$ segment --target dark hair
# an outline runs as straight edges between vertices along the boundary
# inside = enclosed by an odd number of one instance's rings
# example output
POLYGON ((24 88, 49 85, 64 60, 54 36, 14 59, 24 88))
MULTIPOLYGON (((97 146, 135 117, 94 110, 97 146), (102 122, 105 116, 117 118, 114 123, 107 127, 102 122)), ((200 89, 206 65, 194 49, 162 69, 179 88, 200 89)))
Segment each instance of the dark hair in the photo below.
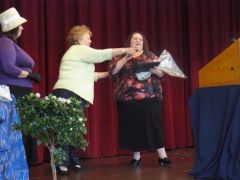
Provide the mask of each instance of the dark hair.
POLYGON ((17 41, 17 37, 19 29, 19 26, 9 31, 5 32, 1 32, 1 35, 5 35, 6 36, 12 40, 16 42, 17 41))
POLYGON ((143 40, 143 50, 149 50, 148 42, 145 36, 140 32, 134 32, 130 34, 127 39, 124 45, 126 47, 130 47, 130 43, 132 38, 134 34, 140 34, 142 36, 143 40))

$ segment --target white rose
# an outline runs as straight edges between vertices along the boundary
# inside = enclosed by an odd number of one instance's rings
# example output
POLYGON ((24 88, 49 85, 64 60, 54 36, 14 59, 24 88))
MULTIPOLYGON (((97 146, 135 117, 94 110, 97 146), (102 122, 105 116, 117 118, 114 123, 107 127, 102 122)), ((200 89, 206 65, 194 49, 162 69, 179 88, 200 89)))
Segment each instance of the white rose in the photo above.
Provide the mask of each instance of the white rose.
POLYGON ((68 98, 66 102, 68 103, 66 104, 68 104, 72 103, 71 102, 70 98, 69 100, 68 98))
POLYGON ((39 99, 41 97, 40 93, 36 93, 35 96, 37 96, 39 99))

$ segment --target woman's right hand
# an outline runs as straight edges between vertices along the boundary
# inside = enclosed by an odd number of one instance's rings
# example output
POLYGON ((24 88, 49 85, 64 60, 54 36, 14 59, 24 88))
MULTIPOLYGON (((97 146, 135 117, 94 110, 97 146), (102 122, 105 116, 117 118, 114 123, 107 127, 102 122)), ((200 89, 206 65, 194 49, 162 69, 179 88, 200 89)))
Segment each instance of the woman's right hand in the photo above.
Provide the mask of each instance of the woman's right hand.
POLYGON ((126 61, 127 62, 131 59, 133 58, 132 54, 128 54, 128 52, 122 59, 126 61))
POLYGON ((126 54, 124 57, 119 60, 117 64, 121 63, 120 64, 122 65, 120 65, 121 67, 125 64, 131 59, 132 59, 133 56, 130 54, 126 54))
POLYGON ((132 59, 132 55, 131 54, 127 54, 119 60, 117 62, 115 67, 112 71, 112 75, 114 75, 118 73, 127 62, 131 59, 132 59))

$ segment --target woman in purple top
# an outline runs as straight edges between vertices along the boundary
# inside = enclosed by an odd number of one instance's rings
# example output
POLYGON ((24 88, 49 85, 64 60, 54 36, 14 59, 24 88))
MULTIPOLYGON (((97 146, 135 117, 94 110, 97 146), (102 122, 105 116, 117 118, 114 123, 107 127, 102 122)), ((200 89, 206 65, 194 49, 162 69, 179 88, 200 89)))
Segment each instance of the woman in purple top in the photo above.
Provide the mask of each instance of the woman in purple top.
MULTIPOLYGON (((15 95, 16 98, 26 95, 32 91, 32 81, 40 82, 41 78, 38 73, 33 73, 32 70, 34 66, 34 62, 32 58, 21 48, 17 45, 16 41, 21 35, 23 29, 22 24, 27 21, 25 18, 21 17, 15 8, 10 8, 0 14, 0 23, 1 27, 0 36, 0 85, 8 85, 10 89, 11 94, 15 95)), ((30 165, 37 162, 37 144, 32 138, 28 137, 24 137, 24 144, 28 162, 30 165)))

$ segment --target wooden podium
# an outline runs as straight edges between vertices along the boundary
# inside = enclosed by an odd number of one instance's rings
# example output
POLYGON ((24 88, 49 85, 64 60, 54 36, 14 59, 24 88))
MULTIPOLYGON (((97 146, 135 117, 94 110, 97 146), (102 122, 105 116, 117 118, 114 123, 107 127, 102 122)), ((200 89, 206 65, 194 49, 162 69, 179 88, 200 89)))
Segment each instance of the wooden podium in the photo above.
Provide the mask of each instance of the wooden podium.
POLYGON ((201 69, 199 71, 199 87, 211 87, 216 86, 233 85, 240 84, 240 39, 238 39, 217 56, 201 69))

